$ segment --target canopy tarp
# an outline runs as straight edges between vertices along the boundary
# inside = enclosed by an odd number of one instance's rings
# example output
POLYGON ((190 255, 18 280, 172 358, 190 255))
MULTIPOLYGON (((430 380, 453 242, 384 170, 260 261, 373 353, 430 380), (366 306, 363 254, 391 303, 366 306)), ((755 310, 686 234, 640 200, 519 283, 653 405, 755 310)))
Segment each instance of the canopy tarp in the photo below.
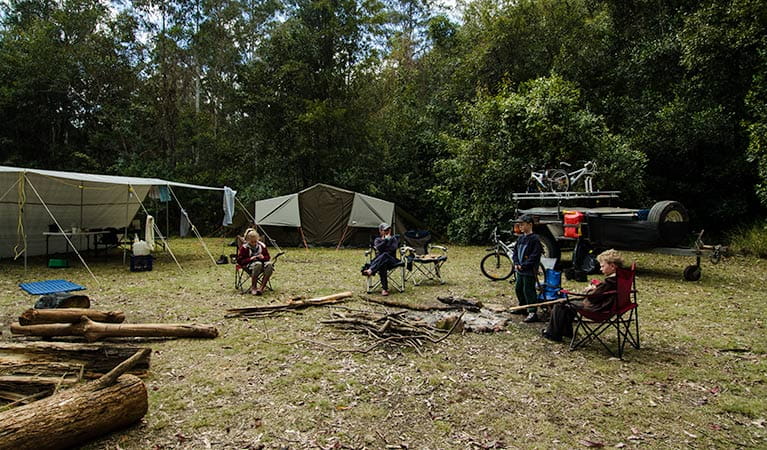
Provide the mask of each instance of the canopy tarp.
MULTIPOLYGON (((126 228, 139 209, 145 197, 153 186, 161 186, 213 190, 224 190, 219 188, 167 181, 161 179, 90 174, 0 166, 0 257, 14 256, 20 252, 26 239, 26 256, 46 254, 46 237, 43 233, 50 231, 57 231, 55 221, 66 231, 75 227, 82 230, 104 228, 126 228)), ((66 243, 63 238, 50 238, 50 252, 64 251, 66 243)), ((85 249, 87 240, 80 237, 73 242, 78 249, 85 249)))
POLYGON ((309 244, 323 246, 344 244, 357 245, 367 245, 372 235, 370 229, 376 229, 381 222, 395 224, 395 203, 325 184, 317 184, 297 193, 258 201, 255 205, 256 224, 265 228, 278 241, 291 245, 309 244))

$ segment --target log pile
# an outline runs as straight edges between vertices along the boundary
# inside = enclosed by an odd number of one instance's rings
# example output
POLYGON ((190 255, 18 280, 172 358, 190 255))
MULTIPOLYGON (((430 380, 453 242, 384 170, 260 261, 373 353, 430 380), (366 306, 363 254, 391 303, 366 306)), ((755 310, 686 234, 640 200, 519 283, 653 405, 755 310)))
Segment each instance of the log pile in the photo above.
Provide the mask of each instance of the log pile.
POLYGON ((19 322, 11 324, 11 334, 44 337, 81 336, 90 342, 105 338, 122 337, 174 337, 197 338, 214 338, 218 336, 218 330, 212 326, 189 324, 124 324, 125 316, 121 311, 103 311, 75 308, 65 308, 61 309, 34 309, 25 311, 19 318, 19 322))
POLYGON ((295 298, 290 300, 286 303, 273 305, 265 305, 250 307, 228 309, 225 318, 241 317, 256 318, 267 317, 290 311, 294 311, 310 307, 341 303, 354 295, 351 291, 347 291, 327 296, 308 299, 295 298))
POLYGON ((451 320, 443 322, 441 327, 432 326, 423 321, 414 321, 407 318, 404 312, 397 312, 388 314, 360 312, 351 312, 346 314, 334 312, 331 319, 321 321, 321 323, 359 332, 367 335, 376 341, 364 350, 340 350, 342 351, 366 353, 383 344, 402 345, 411 347, 420 353, 420 349, 427 343, 439 343, 462 326, 462 314, 452 316, 451 320))
POLYGON ((146 387, 140 379, 132 375, 125 374, 134 364, 148 357, 149 349, 143 349, 99 379, 71 389, 57 393, 47 398, 13 409, 0 412, 0 450, 7 449, 19 450, 30 449, 58 449, 81 445, 86 441, 133 424, 142 418, 148 410, 148 400, 146 387))

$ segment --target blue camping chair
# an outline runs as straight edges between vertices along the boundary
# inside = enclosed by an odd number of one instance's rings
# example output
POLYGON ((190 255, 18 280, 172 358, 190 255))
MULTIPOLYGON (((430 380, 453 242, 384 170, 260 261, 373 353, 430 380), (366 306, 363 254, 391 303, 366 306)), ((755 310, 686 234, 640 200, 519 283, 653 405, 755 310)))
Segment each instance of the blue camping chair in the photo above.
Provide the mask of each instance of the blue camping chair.
MULTIPOLYGON (((556 259, 543 257, 545 258, 541 258, 541 267, 543 270, 543 280, 535 282, 538 293, 537 302, 544 302, 567 298, 567 295, 561 291, 562 272, 554 269, 556 259)), ((542 309, 548 309, 545 305, 542 309)))

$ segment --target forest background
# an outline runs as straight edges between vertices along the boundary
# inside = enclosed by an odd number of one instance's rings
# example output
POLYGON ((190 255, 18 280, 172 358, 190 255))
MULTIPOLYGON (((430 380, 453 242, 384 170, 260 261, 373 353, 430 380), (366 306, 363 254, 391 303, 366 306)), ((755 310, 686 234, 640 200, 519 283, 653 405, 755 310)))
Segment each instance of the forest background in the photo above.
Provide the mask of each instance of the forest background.
MULTIPOLYGON (((694 226, 723 231, 735 224, 760 220, 767 202, 767 3, 762 0, 604 0, 461 0, 452 11, 428 0, 8 0, 0 8, 0 165, 156 177, 197 184, 234 187, 245 202, 293 192, 322 182, 392 200, 456 242, 475 242, 515 213, 511 193, 525 189, 530 167, 554 167, 561 161, 596 160, 598 165, 597 188, 621 190, 626 205, 650 205, 654 200, 674 199, 688 206, 694 226)), ((184 201, 198 218, 220 218, 221 203, 201 196, 184 201)), ((200 227, 212 231, 218 225, 211 220, 200 227)))

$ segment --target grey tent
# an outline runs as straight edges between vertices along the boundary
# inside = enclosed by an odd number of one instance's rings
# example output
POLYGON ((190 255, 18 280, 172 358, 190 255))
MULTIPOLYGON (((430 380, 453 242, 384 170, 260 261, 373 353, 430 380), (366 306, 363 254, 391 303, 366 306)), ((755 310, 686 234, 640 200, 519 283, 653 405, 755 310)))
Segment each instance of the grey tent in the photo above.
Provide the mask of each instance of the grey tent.
POLYGON ((364 246, 368 245, 380 222, 392 223, 396 232, 406 229, 396 217, 394 203, 355 192, 324 184, 317 184, 297 193, 258 201, 255 205, 255 222, 264 229, 269 236, 284 245, 348 246, 364 246))

